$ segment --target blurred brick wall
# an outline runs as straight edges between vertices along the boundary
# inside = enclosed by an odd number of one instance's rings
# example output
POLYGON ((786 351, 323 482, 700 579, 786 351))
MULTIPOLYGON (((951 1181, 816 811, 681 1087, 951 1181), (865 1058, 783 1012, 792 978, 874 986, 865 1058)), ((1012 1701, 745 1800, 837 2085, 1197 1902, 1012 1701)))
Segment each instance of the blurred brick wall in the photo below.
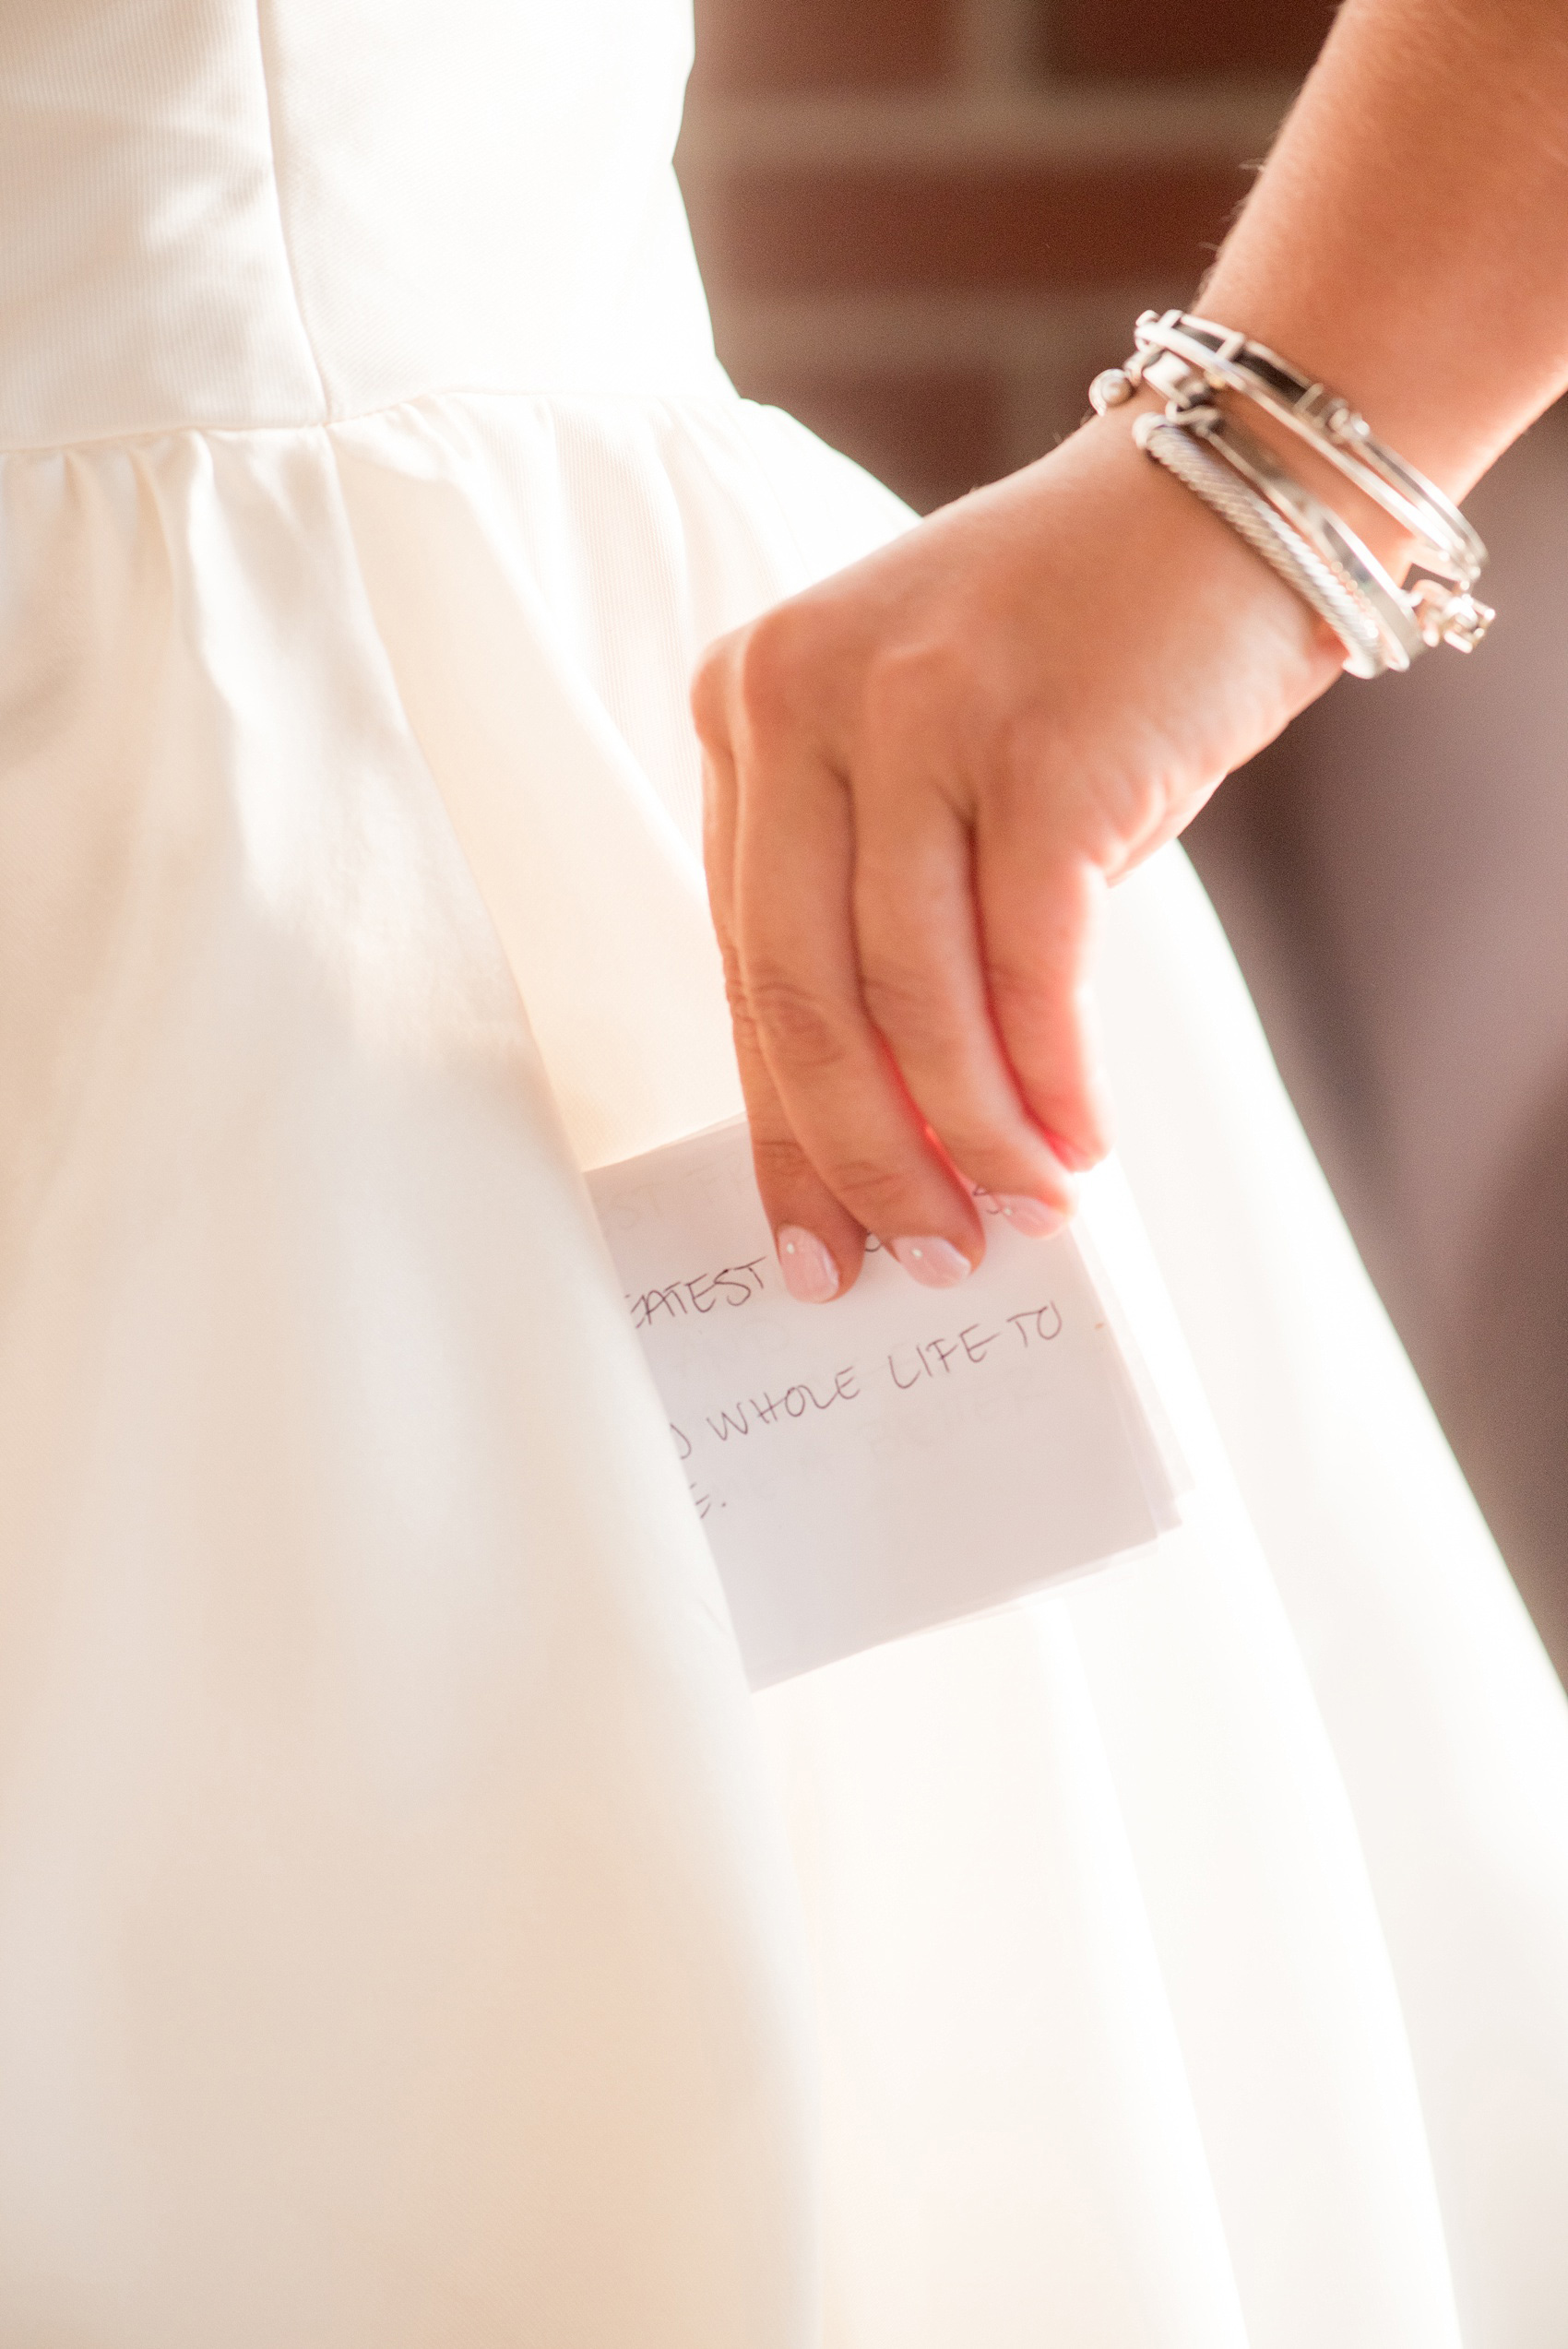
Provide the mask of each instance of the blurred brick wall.
POLYGON ((1324 0, 697 0, 697 63, 678 159, 724 362, 743 392, 786 406, 925 508, 1035 457, 1080 420, 1088 376, 1124 354, 1136 311, 1190 296, 1331 17, 1324 0))

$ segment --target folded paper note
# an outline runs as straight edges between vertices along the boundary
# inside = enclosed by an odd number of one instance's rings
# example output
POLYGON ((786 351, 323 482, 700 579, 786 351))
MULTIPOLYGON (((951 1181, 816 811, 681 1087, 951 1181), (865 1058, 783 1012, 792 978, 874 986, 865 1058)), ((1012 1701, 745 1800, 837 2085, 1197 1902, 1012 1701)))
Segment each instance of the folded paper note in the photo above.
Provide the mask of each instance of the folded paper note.
POLYGON ((1140 1398, 1140 1370, 1116 1330, 1115 1304, 1074 1230, 1044 1242, 1021 1239, 996 1212, 986 1214, 986 1261, 958 1289, 923 1289, 874 1245, 854 1288, 829 1306, 799 1304, 784 1288, 752 1170, 747 1128, 738 1121, 590 1174, 589 1188, 721 1575, 748 1675, 758 1688, 882 1642, 1002 1604, 1145 1547, 1176 1519, 1171 1465, 1140 1398))

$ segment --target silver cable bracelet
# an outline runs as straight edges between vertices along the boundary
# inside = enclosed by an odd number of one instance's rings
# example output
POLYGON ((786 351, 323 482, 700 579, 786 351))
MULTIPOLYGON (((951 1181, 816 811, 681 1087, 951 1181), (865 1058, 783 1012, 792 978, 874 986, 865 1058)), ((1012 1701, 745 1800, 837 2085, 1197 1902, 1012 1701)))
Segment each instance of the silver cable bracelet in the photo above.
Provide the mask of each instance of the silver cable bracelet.
POLYGON ((1183 421, 1302 537, 1357 597, 1360 608, 1371 616, 1378 633, 1382 669, 1402 672, 1426 648, 1420 623, 1409 599, 1376 557, 1334 511, 1280 465, 1269 450, 1234 421, 1213 408, 1184 415, 1183 421))
POLYGON ((1193 492, 1267 563, 1293 591, 1325 622, 1345 647, 1344 669, 1359 677, 1379 676, 1386 666, 1376 620, 1347 583, 1261 495, 1241 480, 1193 433, 1188 421, 1153 412, 1139 419, 1134 433, 1138 446, 1193 492))
POLYGON ((1336 390, 1302 375, 1277 353, 1232 330, 1186 313, 1142 314, 1134 327, 1134 344, 1146 378, 1159 372, 1159 353, 1203 375, 1214 390, 1229 389, 1253 400, 1310 444, 1415 537, 1417 563, 1466 587, 1473 585, 1488 560, 1485 545, 1451 499, 1372 435, 1365 421, 1336 390))
POLYGON ((1166 397, 1165 418, 1140 420, 1137 443, 1216 508, 1211 472, 1170 462, 1176 444, 1153 429, 1158 423, 1215 451, 1245 493, 1240 504, 1231 496, 1223 517, 1240 529, 1239 514, 1248 513, 1255 528, 1241 533, 1262 553, 1253 499, 1336 580, 1336 610, 1353 609, 1359 623, 1349 634, 1301 581, 1313 574, 1282 572, 1347 644, 1347 668, 1362 676, 1406 669, 1422 649, 1443 641, 1467 652, 1480 641, 1495 614, 1470 593, 1488 557, 1482 540, 1443 492, 1372 437, 1365 421, 1339 395, 1299 374, 1277 354, 1217 323, 1175 311, 1143 314, 1136 325, 1134 355, 1121 368, 1104 371, 1090 386, 1090 401, 1099 414, 1130 398, 1142 383, 1166 397), (1249 398, 1294 430, 1415 536, 1414 563, 1452 584, 1425 577, 1404 590, 1339 517, 1215 404, 1220 391, 1249 398), (1368 627, 1377 649, 1367 666, 1368 627))
MULTIPOLYGON (((1405 670, 1425 647, 1419 621, 1403 591, 1364 543, 1315 493, 1295 479, 1255 437, 1212 403, 1201 377, 1191 373, 1171 386, 1181 428, 1198 436, 1319 555, 1361 617, 1374 631, 1379 651, 1373 673, 1405 670)), ((1361 631, 1352 649, 1360 653, 1361 631)))

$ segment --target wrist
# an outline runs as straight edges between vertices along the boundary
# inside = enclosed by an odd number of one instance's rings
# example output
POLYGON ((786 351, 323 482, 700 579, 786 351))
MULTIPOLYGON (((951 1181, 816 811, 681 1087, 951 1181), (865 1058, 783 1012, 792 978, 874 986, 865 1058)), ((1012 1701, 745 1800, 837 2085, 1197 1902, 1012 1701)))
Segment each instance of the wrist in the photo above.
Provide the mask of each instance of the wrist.
POLYGON ((1135 389, 1165 402, 1162 414, 1146 409, 1132 421, 1134 444, 1212 511, 1330 625, 1346 647, 1345 667, 1363 678, 1404 670, 1426 648, 1443 642, 1467 652, 1482 639, 1495 614, 1473 592, 1489 557, 1482 540, 1443 491, 1377 435, 1344 395, 1230 325, 1181 311, 1146 312, 1136 323, 1134 353, 1123 366, 1103 371, 1088 388, 1097 414, 1127 408, 1135 389), (1413 565, 1425 574, 1408 593, 1401 583, 1413 565))
POLYGON ((1223 411, 1243 422, 1247 432, 1257 440, 1363 544, 1396 584, 1403 582, 1416 548, 1412 534, 1327 459, 1276 418, 1230 394, 1222 394, 1218 401, 1223 411))
POLYGON ((1314 697, 1338 675, 1345 658, 1345 645, 1329 625, 1224 521, 1138 446, 1134 434, 1140 418, 1164 413, 1165 399, 1147 387, 1138 387, 1130 400, 1087 421, 1063 450, 1075 449, 1081 462, 1108 490, 1114 481, 1125 504, 1140 513, 1140 560, 1158 564, 1173 592, 1197 603, 1215 630, 1258 636, 1260 658, 1266 644, 1296 675, 1297 706, 1314 697))

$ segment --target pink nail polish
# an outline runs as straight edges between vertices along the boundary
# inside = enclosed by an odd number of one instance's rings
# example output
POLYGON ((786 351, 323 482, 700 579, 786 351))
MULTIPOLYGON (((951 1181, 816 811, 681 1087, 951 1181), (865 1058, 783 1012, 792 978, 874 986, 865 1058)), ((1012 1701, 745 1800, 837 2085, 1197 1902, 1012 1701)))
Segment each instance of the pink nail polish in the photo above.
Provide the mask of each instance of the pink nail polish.
POLYGON ((941 1237, 926 1236, 916 1238, 898 1238, 888 1243, 900 1266, 917 1282, 934 1288, 951 1288, 968 1277, 972 1268, 968 1259, 956 1248, 941 1237))
POLYGON ((1022 1195, 995 1194, 996 1204, 1010 1225, 1022 1235, 1028 1238, 1049 1238, 1063 1228, 1068 1218, 1062 1212, 1035 1198, 1022 1195))
POLYGON ((1060 1164, 1070 1173, 1080 1173, 1087 1171, 1093 1161, 1075 1145, 1049 1129, 1042 1129, 1046 1142, 1060 1164))
POLYGON ((837 1263, 824 1242, 804 1228, 786 1225, 775 1234, 780 1271, 789 1292, 800 1301, 814 1303, 829 1301, 837 1295, 841 1282, 837 1263))

